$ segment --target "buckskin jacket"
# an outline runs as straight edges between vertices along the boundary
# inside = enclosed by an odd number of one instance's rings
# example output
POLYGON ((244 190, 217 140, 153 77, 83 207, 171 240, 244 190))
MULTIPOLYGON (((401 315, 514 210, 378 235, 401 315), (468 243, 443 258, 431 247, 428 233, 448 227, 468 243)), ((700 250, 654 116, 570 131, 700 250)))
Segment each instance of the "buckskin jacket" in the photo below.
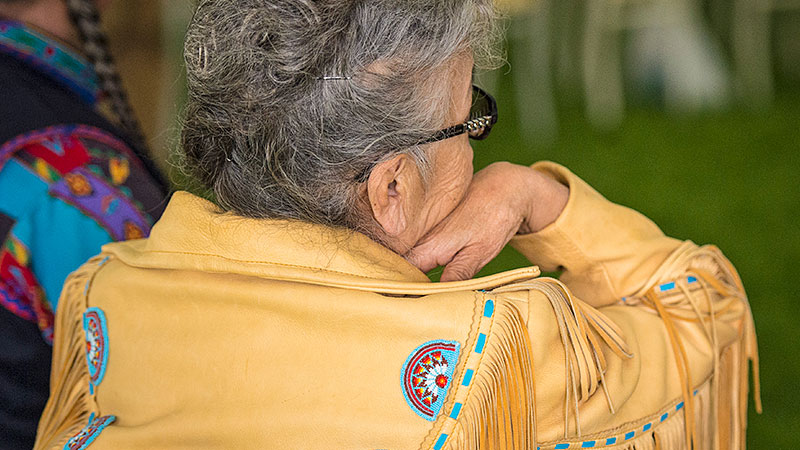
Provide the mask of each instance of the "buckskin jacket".
POLYGON ((745 294, 736 272, 718 250, 666 237, 652 222, 635 211, 609 202, 569 171, 550 162, 533 166, 570 186, 570 199, 560 218, 539 233, 517 236, 511 244, 545 271, 562 270, 561 279, 543 278, 536 266, 460 282, 433 283, 401 257, 358 233, 296 222, 249 219, 219 212, 213 204, 187 193, 177 193, 148 239, 110 244, 68 279, 58 309, 50 399, 39 426, 36 448, 96 449, 185 448, 224 449, 561 449, 570 448, 661 449, 737 449, 745 447, 748 361, 756 356, 753 324, 745 294))

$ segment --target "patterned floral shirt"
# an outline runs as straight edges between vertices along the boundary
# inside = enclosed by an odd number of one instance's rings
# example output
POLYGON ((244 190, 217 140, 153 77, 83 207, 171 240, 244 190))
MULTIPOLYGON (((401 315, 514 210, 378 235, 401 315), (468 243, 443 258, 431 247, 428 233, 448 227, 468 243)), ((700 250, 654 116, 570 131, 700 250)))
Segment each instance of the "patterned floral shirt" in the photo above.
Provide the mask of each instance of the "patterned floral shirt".
MULTIPOLYGON (((39 129, 21 129, 8 140, 0 143, 0 306, 19 317, 37 324, 45 341, 52 342, 53 318, 62 285, 67 275, 100 250, 106 242, 146 237, 165 204, 164 190, 152 168, 93 110, 99 95, 96 78, 90 64, 66 46, 20 23, 0 20, 0 55, 29 71, 26 77, 41 76, 41 82, 51 86, 36 86, 28 96, 19 96, 19 87, 0 84, 0 96, 6 99, 5 89, 21 98, 19 115, 44 108, 51 117, 39 129), (49 109, 48 90, 54 86, 73 101, 67 114, 58 104, 49 109)), ((15 117, 0 117, 1 122, 15 121, 15 117)))
POLYGON ((100 96, 97 78, 90 64, 66 45, 20 23, 0 19, 0 447, 11 450, 32 448, 39 419, 48 397, 54 318, 62 286, 68 274, 100 251, 102 244, 112 241, 145 237, 166 204, 166 189, 151 161, 125 140, 127 136, 95 110, 100 96))

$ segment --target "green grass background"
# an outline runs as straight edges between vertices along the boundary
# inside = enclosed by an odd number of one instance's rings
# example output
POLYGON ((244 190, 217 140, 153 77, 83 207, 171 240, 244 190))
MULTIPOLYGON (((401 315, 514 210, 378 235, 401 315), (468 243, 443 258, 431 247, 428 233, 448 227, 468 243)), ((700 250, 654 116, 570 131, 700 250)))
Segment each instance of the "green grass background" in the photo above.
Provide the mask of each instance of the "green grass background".
MULTIPOLYGON (((612 132, 600 132, 590 127, 577 107, 560 113, 560 134, 554 143, 545 144, 523 140, 510 86, 501 78, 496 94, 500 110, 500 119, 490 138, 474 145, 476 170, 498 159, 526 164, 545 159, 564 164, 611 200, 640 211, 658 223, 668 235, 702 244, 712 243, 720 247, 737 268, 745 284, 752 306, 759 338, 764 414, 756 415, 751 406, 748 434, 748 449, 800 449, 800 358, 797 331, 800 326, 800 309, 796 306, 800 260, 800 229, 798 223, 800 204, 800 89, 789 86, 781 89, 772 108, 758 112, 742 108, 680 116, 669 114, 656 107, 635 107, 629 110, 620 128, 612 132)), ((529 264, 521 255, 508 248, 481 271, 480 276, 529 264)))

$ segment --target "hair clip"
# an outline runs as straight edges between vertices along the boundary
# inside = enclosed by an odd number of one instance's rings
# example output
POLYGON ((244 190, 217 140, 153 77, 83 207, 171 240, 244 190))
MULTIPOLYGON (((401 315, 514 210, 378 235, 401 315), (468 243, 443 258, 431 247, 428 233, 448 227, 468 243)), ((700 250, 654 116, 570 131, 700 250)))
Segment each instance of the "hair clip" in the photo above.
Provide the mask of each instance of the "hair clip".
POLYGON ((350 80, 353 78, 350 76, 320 76, 322 77, 317 77, 317 80, 332 81, 330 80, 337 81, 346 80, 350 80))

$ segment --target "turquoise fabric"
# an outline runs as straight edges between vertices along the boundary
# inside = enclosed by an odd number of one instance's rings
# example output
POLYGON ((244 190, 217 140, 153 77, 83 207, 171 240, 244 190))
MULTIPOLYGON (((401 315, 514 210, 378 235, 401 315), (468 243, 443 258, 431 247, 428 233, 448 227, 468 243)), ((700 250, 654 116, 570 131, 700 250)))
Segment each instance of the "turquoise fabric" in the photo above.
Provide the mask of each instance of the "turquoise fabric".
POLYGON ((0 211, 9 216, 16 219, 26 216, 36 205, 41 198, 47 196, 48 184, 36 175, 30 172, 27 168, 11 158, 0 170, 0 192, 4 194, 0 196, 0 211))
POLYGON ((49 195, 47 184, 20 164, 12 159, 0 171, 0 192, 18 192, 20 195, 5 195, 0 198, 0 210, 17 221, 11 233, 26 246, 30 253, 30 266, 37 278, 53 311, 55 311, 63 283, 68 275, 91 257, 100 252, 100 247, 112 240, 111 236, 92 219, 73 206, 49 195))

